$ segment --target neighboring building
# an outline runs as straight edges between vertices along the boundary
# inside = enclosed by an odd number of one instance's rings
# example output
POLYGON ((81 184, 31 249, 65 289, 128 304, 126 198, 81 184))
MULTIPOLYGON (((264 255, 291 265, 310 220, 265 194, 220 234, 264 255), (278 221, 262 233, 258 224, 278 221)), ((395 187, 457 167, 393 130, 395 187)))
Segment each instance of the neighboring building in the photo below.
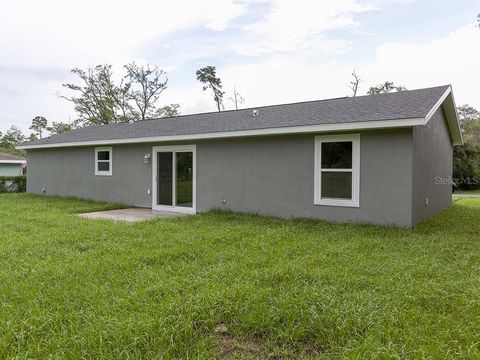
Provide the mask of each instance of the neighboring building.
POLYGON ((451 186, 453 145, 463 143, 451 86, 431 88, 370 96, 351 97, 192 115, 82 128, 21 145, 17 148, 27 150, 28 170, 27 192, 78 197, 181 212, 204 212, 215 208, 283 217, 305 217, 337 222, 354 222, 410 226, 434 215, 451 204, 451 186))
POLYGON ((22 175, 24 166, 25 166, 26 160, 25 158, 13 155, 0 152, 0 176, 15 176, 22 175))

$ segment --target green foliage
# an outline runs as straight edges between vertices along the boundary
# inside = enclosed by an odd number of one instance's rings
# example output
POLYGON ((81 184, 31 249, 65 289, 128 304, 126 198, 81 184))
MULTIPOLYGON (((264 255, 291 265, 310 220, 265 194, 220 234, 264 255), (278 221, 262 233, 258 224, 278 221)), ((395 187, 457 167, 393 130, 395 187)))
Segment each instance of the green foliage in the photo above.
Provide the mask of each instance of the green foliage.
POLYGON ((467 104, 463 104, 465 105, 458 106, 457 109, 460 121, 462 125, 467 123, 472 120, 479 119, 480 119, 480 113, 477 109, 467 104))
POLYGON ((21 175, 23 176, 0 176, 0 193, 19 193, 26 192, 26 176, 21 175))
POLYGON ((15 148, 15 145, 20 142, 24 141, 25 137, 22 133, 17 127, 13 126, 11 126, 11 128, 4 134, 3 135, 0 141, 0 147, 5 148, 15 148))
POLYGON ((459 189, 468 190, 480 189, 480 149, 472 143, 467 142, 462 145, 454 147, 454 153, 453 176, 456 185, 459 189))
MULTIPOLYGON (((72 96, 58 95, 62 98, 73 103, 78 116, 74 123, 75 126, 106 124, 142 120, 156 115, 157 109, 157 104, 160 95, 167 87, 166 73, 157 66, 147 65, 143 66, 132 63, 124 66, 126 72, 117 86, 113 78, 112 65, 101 65, 85 70, 76 68, 71 71, 81 80, 82 85, 71 83, 62 85, 76 94, 72 96)), ((63 126, 53 130, 65 130, 63 126)))
POLYGON ((52 122, 52 125, 48 127, 47 128, 47 129, 52 135, 59 134, 70 131, 72 130, 72 126, 70 124, 62 122, 52 122))
POLYGON ((24 151, 18 150, 15 149, 16 144, 25 141, 25 137, 17 127, 13 126, 3 134, 0 133, 0 152, 6 153, 14 155, 23 156, 25 155, 24 151))
POLYGON ((74 108, 78 115, 78 119, 75 121, 75 125, 92 125, 105 124, 128 121, 128 118, 123 116, 122 111, 124 107, 120 94, 121 89, 114 84, 112 77, 112 65, 98 65, 98 66, 84 70, 77 68, 72 69, 72 73, 80 78, 82 85, 73 84, 71 83, 63 84, 64 87, 79 95, 77 96, 68 97, 63 95, 58 95, 74 104, 74 108))
POLYGON ((478 342, 480 323, 478 268, 480 261, 480 202, 476 199, 461 199, 437 217, 410 230, 363 225, 335 225, 309 220, 284 220, 257 216, 215 212, 193 216, 160 219, 134 224, 77 218, 72 214, 111 208, 115 206, 78 200, 26 195, 0 195, 0 284, 0 358, 123 359, 209 359, 226 358, 337 359, 474 359, 480 357, 478 342), (228 330, 226 334, 215 331, 221 323, 228 330))
POLYGON ((38 136, 34 133, 32 133, 27 137, 25 137, 24 141, 34 141, 38 140, 38 136))
POLYGON ((160 108, 157 110, 156 115, 158 117, 173 117, 181 115, 180 110, 180 105, 178 104, 173 103, 160 108))
POLYGON ((375 95, 389 93, 394 91, 398 91, 397 92, 408 90, 404 87, 399 85, 394 85, 394 83, 392 82, 386 81, 385 83, 372 87, 370 87, 367 93, 369 95, 375 95))
POLYGON ((462 129, 464 141, 464 145, 455 146, 454 151, 454 158, 453 177, 455 182, 459 189, 464 190, 469 190, 480 189, 480 113, 474 108, 468 105, 463 105, 458 107, 458 112, 462 129))
POLYGON ((47 129, 48 122, 46 118, 42 116, 36 116, 36 117, 32 119, 32 123, 29 129, 34 130, 36 135, 41 139, 43 134, 43 130, 47 129))
POLYGON ((155 106, 161 93, 167 88, 168 79, 165 72, 157 66, 146 65, 142 66, 132 63, 124 66, 127 72, 126 78, 130 87, 129 97, 136 105, 137 111, 133 113, 135 120, 144 120, 150 117, 154 117, 157 110, 155 106))
POLYGON ((223 108, 223 97, 225 93, 222 88, 222 84, 220 78, 216 76, 216 68, 213 66, 207 66, 196 71, 196 76, 197 80, 204 84, 203 89, 204 91, 208 89, 212 89, 214 96, 214 100, 217 106, 218 111, 221 111, 223 108))
POLYGON ((25 151, 21 150, 18 150, 14 148, 10 147, 6 147, 0 146, 0 153, 4 153, 13 155, 20 156, 24 157, 25 155, 25 151))

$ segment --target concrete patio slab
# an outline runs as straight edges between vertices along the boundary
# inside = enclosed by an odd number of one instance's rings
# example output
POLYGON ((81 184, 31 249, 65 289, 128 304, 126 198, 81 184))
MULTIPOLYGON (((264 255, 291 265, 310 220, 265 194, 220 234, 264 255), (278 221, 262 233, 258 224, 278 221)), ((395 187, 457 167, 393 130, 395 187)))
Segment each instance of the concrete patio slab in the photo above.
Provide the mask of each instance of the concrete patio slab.
POLYGON ((185 216, 190 214, 181 213, 168 211, 158 211, 146 208, 127 208, 125 209, 119 209, 102 211, 77 214, 78 216, 89 219, 105 219, 115 221, 135 222, 148 220, 153 218, 160 217, 166 217, 185 216))
POLYGON ((453 194, 453 198, 469 198, 480 199, 480 195, 478 194, 453 194))

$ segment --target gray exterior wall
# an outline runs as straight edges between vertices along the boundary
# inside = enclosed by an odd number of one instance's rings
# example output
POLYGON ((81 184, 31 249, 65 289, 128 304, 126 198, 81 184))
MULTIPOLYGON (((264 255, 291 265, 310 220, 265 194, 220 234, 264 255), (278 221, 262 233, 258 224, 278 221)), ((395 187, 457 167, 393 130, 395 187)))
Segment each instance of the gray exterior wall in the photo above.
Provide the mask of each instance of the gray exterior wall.
POLYGON ((152 145, 146 144, 137 144, 133 145, 123 145, 113 146, 112 162, 113 160, 113 176, 95 176, 95 147, 89 147, 27 150, 28 169, 27 174, 27 193, 40 193, 44 187, 47 195, 72 196, 101 201, 122 203, 142 207, 151 207, 151 196, 147 194, 147 190, 151 188, 152 176, 151 164, 143 164, 144 154, 152 152, 152 145))
MULTIPOLYGON (((354 208, 314 205, 314 135, 304 135, 246 138, 197 142, 197 211, 202 212, 217 208, 284 217, 310 217, 335 222, 356 222, 406 226, 410 226, 412 221, 412 150, 412 129, 361 131, 360 208, 354 208)), ((143 163, 143 155, 152 152, 152 146, 166 144, 113 145, 113 176, 94 176, 94 147, 28 150, 27 157, 29 165, 27 191, 39 194, 44 187, 47 195, 71 196, 111 202, 119 202, 136 206, 151 207, 152 202, 147 190, 152 188, 152 165, 143 163)))
POLYGON ((416 224, 423 220, 431 217, 443 209, 451 205, 452 191, 452 187, 449 181, 452 177, 453 159, 453 148, 452 141, 445 116, 442 108, 440 107, 426 126, 417 126, 413 128, 413 159, 412 224, 416 224))
POLYGON ((411 128, 402 130, 362 132, 360 139, 361 156, 360 165, 360 208, 355 208, 314 205, 314 135, 261 138, 249 138, 224 141, 214 141, 197 146, 197 206, 199 211, 205 211, 212 208, 221 208, 243 212, 250 212, 283 217, 305 217, 321 219, 334 222, 356 222, 410 226, 411 222, 412 151, 411 128), (225 199, 226 203, 222 206, 221 199, 225 199))

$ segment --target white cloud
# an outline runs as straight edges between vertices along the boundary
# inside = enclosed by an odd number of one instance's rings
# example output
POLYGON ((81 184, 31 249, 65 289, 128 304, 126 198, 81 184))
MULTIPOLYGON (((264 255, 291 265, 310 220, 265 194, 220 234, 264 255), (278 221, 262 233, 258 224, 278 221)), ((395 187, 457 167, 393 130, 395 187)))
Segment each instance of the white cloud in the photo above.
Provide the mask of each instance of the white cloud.
POLYGON ((468 103, 480 109, 480 98, 477 86, 480 82, 480 31, 474 24, 469 24, 443 37, 426 44, 412 43, 387 43, 378 47, 374 60, 360 66, 360 72, 363 78, 368 79, 368 85, 374 85, 387 80, 403 85, 409 88, 417 88, 448 84, 452 84, 456 100, 459 104, 468 103))
POLYGON ((113 64, 115 70, 120 71, 122 65, 134 60, 146 62, 139 53, 151 40, 178 30, 200 26, 204 28, 219 31, 223 30, 229 26, 230 21, 244 13, 245 5, 239 4, 232 0, 210 0, 194 1, 184 0, 166 1, 144 0, 129 1, 123 0, 85 0, 78 2, 59 0, 0 0, 0 116, 0 131, 4 131, 14 123, 26 132, 32 117, 40 113, 52 121, 67 121, 69 113, 73 115, 72 107, 63 100, 56 98, 55 93, 61 90, 61 83, 72 80, 68 70, 74 67, 87 67, 102 63, 113 64))
MULTIPOLYGON (((332 97, 346 96, 348 92, 346 85, 350 70, 338 66, 335 62, 320 64, 309 63, 302 59, 297 59, 293 57, 283 58, 271 59, 254 64, 246 65, 239 64, 224 69, 220 74, 225 80, 225 91, 232 93, 234 84, 240 93, 244 96, 246 101, 245 106, 257 106, 290 102, 313 100, 332 97)), ((234 106, 229 104, 230 109, 234 106)))
MULTIPOLYGON (((245 26, 246 35, 244 41, 234 45, 233 49, 238 53, 246 56, 269 54, 278 52, 289 53, 309 50, 318 45, 336 52, 340 43, 328 40, 323 33, 326 31, 356 25, 354 15, 373 8, 359 4, 357 0, 316 1, 307 0, 271 0, 272 11, 257 22, 245 26)), ((347 42, 341 42, 341 47, 345 46, 347 42)))
POLYGON ((425 44, 409 43, 386 43, 379 46, 370 61, 359 64, 340 64, 334 61, 320 63, 293 56, 277 56, 251 64, 239 64, 228 67, 220 73, 225 80, 227 92, 231 90, 234 84, 245 97, 247 106, 309 100, 345 96, 350 93, 347 85, 350 80, 351 71, 355 67, 360 75, 365 81, 361 83, 360 93, 364 95, 369 87, 389 80, 411 89, 448 84, 453 84, 454 93, 458 104, 468 103, 480 109, 480 97, 477 87, 480 82, 480 48, 475 45, 480 43, 480 31, 472 23, 441 38, 425 44))
POLYGON ((35 67, 50 66, 54 63, 66 68, 82 65, 92 65, 104 61, 124 63, 134 57, 136 50, 153 38, 167 34, 178 29, 200 25, 213 30, 223 30, 231 20, 244 12, 244 6, 237 4, 232 0, 210 0, 194 1, 182 0, 170 1, 138 0, 134 2, 123 0, 85 0, 78 2, 59 0, 0 0, 0 33, 10 35, 0 37, 0 65, 9 66, 30 66, 35 67))

